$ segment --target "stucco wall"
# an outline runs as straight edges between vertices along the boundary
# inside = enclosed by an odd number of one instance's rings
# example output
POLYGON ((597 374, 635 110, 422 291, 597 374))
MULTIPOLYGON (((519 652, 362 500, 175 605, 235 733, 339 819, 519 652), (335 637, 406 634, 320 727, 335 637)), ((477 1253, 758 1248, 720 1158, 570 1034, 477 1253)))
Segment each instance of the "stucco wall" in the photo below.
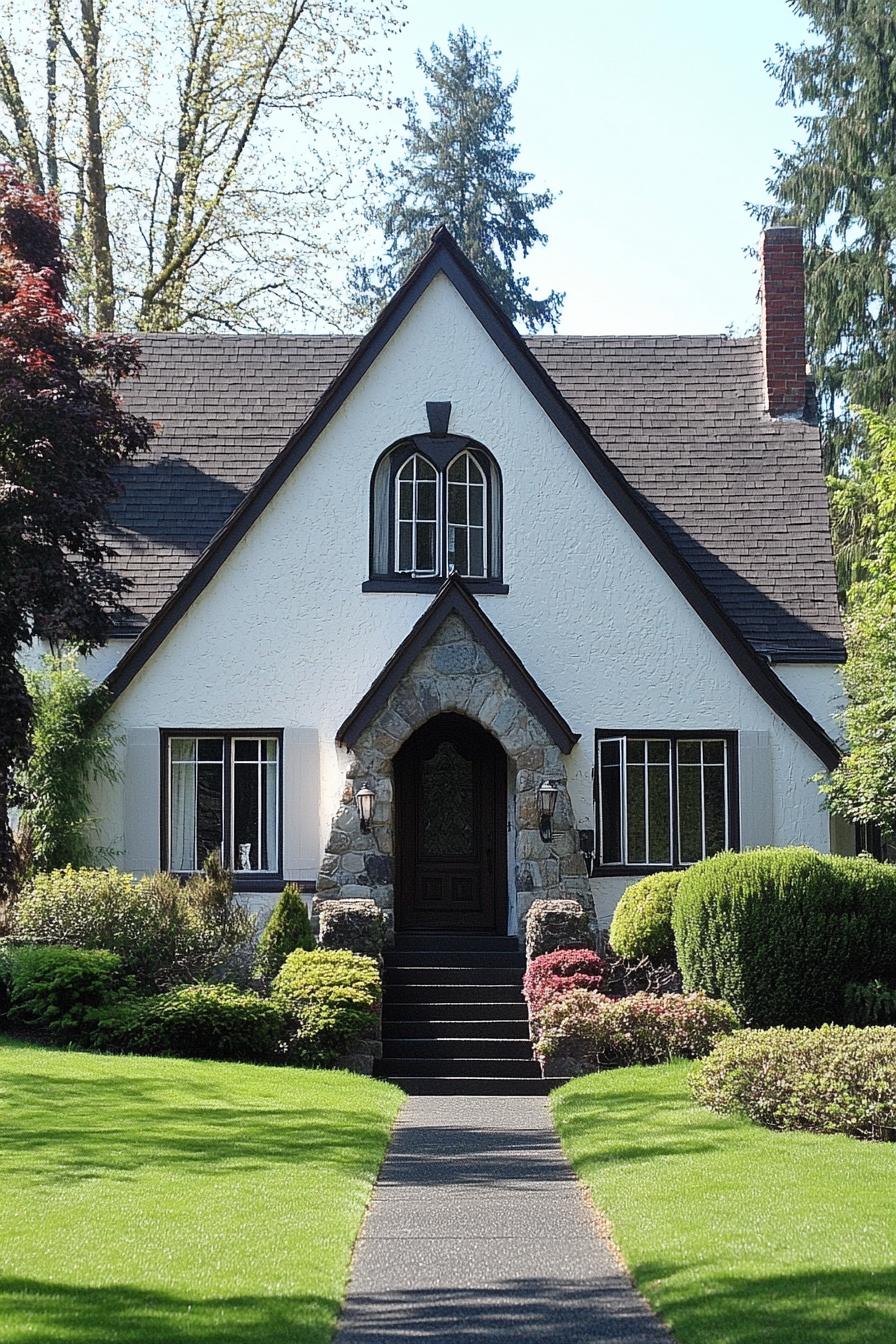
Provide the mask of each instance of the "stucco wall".
MULTIPOLYGON (((451 430, 483 441, 496 455, 504 481, 504 563, 509 595, 482 595, 483 607, 581 738, 568 761, 570 795, 579 826, 592 827, 591 779, 594 727, 736 729, 751 735, 750 785, 743 797, 745 842, 786 843, 797 840, 827 849, 828 823, 812 779, 821 763, 750 687, 666 575, 622 520, 443 276, 437 278, 279 494, 115 707, 115 717, 128 736, 130 771, 143 781, 125 794, 123 825, 124 864, 139 869, 157 860, 158 726, 288 726, 294 776, 284 795, 288 876, 314 876, 342 789, 346 760, 335 744, 335 731, 429 602, 425 594, 362 594, 367 573, 369 480, 382 449, 409 433, 426 430, 425 401, 452 401, 451 430)), ((599 909, 610 908, 619 883, 596 882, 599 909)), ((825 668, 815 677, 822 698, 825 668)))

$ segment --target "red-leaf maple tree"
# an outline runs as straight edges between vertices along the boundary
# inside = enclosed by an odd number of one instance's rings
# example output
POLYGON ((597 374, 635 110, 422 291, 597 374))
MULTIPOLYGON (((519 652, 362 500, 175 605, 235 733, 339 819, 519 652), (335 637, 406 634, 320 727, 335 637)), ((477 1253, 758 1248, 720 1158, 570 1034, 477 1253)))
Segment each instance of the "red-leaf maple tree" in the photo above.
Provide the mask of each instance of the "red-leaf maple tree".
POLYGON ((58 202, 20 180, 11 169, 0 167, 0 901, 9 891, 14 873, 14 850, 8 816, 14 772, 27 758, 32 710, 18 662, 22 648, 37 638, 56 644, 69 641, 84 652, 102 642, 122 596, 123 582, 109 565, 111 550, 102 537, 107 506, 118 492, 113 469, 146 447, 153 426, 123 410, 115 393, 122 379, 139 372, 139 348, 131 337, 80 333, 65 305, 65 260, 61 246, 58 202))

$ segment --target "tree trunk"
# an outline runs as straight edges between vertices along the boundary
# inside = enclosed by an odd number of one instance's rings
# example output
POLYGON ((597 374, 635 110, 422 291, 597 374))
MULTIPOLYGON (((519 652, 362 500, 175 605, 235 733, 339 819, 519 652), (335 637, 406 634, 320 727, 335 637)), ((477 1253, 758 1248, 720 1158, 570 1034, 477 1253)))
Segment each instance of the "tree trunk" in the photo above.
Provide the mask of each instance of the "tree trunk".
POLYGON ((92 259, 94 299, 93 326, 100 331, 112 331, 115 324, 115 289, 108 214, 101 112, 99 57, 100 30, 92 0, 81 0, 83 52, 81 70, 84 89, 85 117, 85 172, 87 192, 87 210, 92 259))

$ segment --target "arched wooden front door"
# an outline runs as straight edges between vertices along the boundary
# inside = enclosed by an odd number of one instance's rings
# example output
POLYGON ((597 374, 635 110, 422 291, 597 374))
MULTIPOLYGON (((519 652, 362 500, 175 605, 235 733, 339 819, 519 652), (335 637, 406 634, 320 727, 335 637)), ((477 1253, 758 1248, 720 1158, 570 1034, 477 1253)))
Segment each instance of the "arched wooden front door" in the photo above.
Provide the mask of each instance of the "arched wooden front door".
POLYGON ((443 714, 425 724, 406 743, 394 759, 396 842, 396 928, 401 930, 506 933, 506 870, 507 758, 498 741, 471 720, 456 714, 443 714))

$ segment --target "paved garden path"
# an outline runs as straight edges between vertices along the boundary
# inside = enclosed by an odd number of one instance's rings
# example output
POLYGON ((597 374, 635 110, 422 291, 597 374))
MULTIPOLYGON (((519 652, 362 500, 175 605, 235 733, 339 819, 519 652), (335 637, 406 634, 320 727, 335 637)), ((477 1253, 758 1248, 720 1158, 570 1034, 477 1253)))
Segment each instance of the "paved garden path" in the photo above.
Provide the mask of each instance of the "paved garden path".
POLYGON ((467 1342, 516 1344, 670 1344, 671 1337, 650 1312, 598 1230, 583 1194, 561 1150, 544 1097, 411 1096, 404 1105, 356 1248, 349 1290, 335 1344, 387 1344, 391 1341, 467 1342))

